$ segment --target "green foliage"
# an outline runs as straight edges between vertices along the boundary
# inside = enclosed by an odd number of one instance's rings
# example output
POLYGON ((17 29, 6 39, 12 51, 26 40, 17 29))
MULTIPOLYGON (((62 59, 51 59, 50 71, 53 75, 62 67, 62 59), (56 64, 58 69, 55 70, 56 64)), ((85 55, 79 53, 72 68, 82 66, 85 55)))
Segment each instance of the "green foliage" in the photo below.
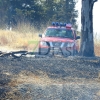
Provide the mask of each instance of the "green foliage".
POLYGON ((39 29, 38 24, 41 25, 51 24, 52 21, 56 21, 67 22, 67 23, 69 22, 73 24, 74 25, 76 25, 76 19, 78 15, 76 10, 75 9, 75 4, 76 4, 75 0, 0 0, 0 20, 1 18, 0 22, 4 23, 5 25, 5 23, 9 25, 13 25, 12 26, 17 24, 18 22, 23 21, 28 21, 32 24, 34 24, 39 29))

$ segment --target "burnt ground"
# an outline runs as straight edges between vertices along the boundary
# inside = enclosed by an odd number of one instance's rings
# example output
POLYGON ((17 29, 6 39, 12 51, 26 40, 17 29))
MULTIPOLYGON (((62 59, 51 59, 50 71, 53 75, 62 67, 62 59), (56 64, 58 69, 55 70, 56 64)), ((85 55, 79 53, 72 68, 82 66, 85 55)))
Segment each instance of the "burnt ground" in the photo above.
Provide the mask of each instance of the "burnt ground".
POLYGON ((75 56, 77 57, 66 57, 68 58, 60 57, 53 57, 51 58, 47 57, 43 58, 27 57, 22 56, 22 57, 15 58, 11 56, 1 56, 0 59, 0 100, 100 100, 100 82, 99 78, 100 66, 100 58, 98 57, 91 58, 81 57, 75 56))

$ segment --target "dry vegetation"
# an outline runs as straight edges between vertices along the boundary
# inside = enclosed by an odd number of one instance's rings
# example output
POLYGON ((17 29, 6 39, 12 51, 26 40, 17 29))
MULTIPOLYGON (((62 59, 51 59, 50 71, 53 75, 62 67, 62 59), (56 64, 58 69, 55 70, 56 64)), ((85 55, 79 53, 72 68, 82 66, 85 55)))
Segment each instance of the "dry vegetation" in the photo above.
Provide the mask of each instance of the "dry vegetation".
POLYGON ((28 24, 27 24, 21 23, 23 24, 19 24, 18 27, 15 27, 17 28, 11 31, 7 30, 2 30, 1 28, 0 33, 0 47, 4 47, 5 49, 5 46, 8 50, 8 48, 10 49, 14 49, 17 50, 15 49, 20 50, 31 50, 29 51, 35 50, 33 49, 37 46, 39 39, 38 35, 39 33, 33 28, 35 27, 33 27, 28 24))
POLYGON ((100 56, 100 41, 99 43, 100 40, 98 41, 95 40, 94 45, 95 54, 96 56, 100 56))
MULTIPOLYGON (((0 49, 3 49, 1 48, 6 49, 4 48, 11 50, 22 50, 35 51, 33 50, 37 47, 39 39, 40 39, 38 36, 39 32, 35 30, 35 28, 28 23, 19 23, 18 26, 11 31, 7 30, 2 30, 1 28, 0 33, 0 49)), ((100 48, 99 44, 100 46, 99 40, 97 40, 97 36, 95 36, 94 39, 94 46, 95 54, 96 56, 100 56, 100 48)))

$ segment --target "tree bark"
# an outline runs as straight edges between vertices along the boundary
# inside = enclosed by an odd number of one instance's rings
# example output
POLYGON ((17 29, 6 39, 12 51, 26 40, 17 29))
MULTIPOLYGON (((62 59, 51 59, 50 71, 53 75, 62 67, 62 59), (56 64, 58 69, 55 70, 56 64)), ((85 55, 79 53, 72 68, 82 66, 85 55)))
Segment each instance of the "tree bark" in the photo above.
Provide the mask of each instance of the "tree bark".
POLYGON ((92 16, 93 10, 94 0, 82 0, 81 16, 81 41, 80 52, 80 56, 93 57, 95 56, 94 51, 94 47, 93 32, 93 14, 92 16))

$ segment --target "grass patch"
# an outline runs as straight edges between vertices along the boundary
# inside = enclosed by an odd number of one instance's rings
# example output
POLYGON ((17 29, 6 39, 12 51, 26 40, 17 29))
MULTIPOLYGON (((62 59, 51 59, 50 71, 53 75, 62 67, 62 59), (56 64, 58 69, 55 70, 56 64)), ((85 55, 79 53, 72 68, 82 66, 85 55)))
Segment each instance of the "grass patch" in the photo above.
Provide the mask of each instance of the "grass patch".
POLYGON ((26 50, 31 51, 35 50, 35 49, 37 46, 40 38, 38 37, 39 31, 36 30, 33 25, 31 25, 28 21, 27 23, 23 22, 19 22, 17 26, 13 28, 13 29, 12 31, 6 30, 4 30, 0 29, 0 48, 2 48, 2 47, 8 50, 8 48, 11 49, 11 48, 15 50, 17 49, 18 50, 26 50))
POLYGON ((40 38, 38 36, 38 32, 36 33, 24 33, 26 34, 22 33, 13 31, 4 30, 0 30, 0 46, 3 47, 7 47, 20 50, 28 50, 33 51, 36 47, 38 44, 40 38))
POLYGON ((37 41, 28 41, 29 44, 37 44, 39 42, 37 41))
POLYGON ((98 42, 94 42, 94 48, 95 54, 96 56, 100 56, 100 43, 98 42))
POLYGON ((28 41, 29 46, 30 45, 34 45, 33 49, 33 53, 35 51, 38 45, 39 41, 28 41))

